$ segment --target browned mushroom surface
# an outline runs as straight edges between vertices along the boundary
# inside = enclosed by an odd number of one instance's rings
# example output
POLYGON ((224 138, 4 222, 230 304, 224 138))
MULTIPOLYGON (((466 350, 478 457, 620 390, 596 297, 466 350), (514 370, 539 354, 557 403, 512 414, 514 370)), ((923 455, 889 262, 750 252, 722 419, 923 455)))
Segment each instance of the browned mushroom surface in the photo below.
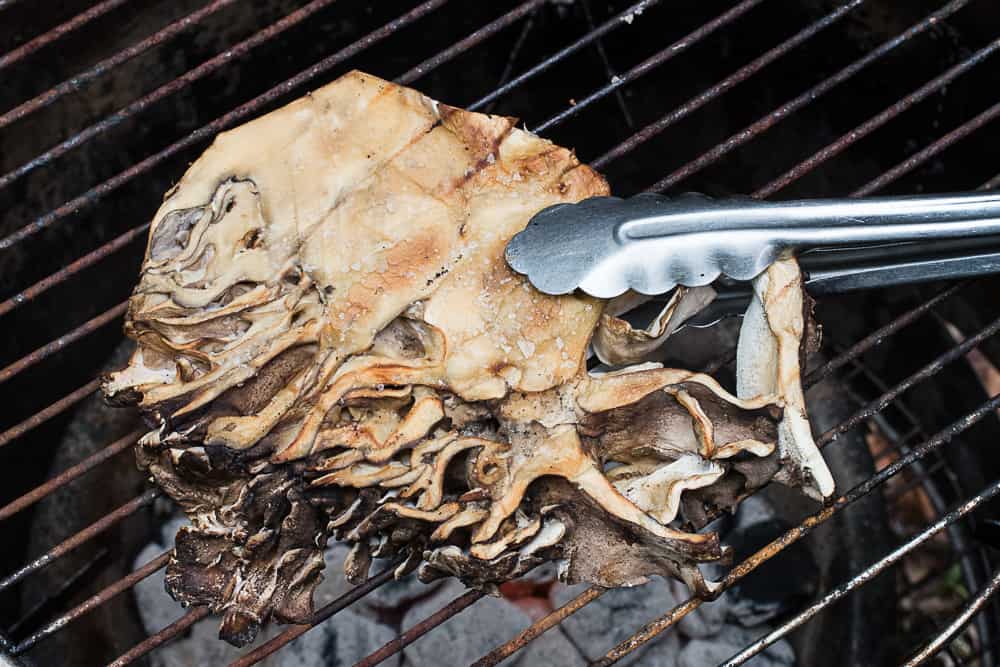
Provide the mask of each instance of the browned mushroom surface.
POLYGON ((130 302, 125 331, 138 345, 128 366, 105 379, 104 391, 114 402, 137 405, 153 427, 138 445, 139 463, 190 516, 168 569, 168 589, 179 601, 208 605, 223 616, 221 635, 234 644, 245 645, 271 616, 290 623, 308 618, 330 538, 354 544, 345 568, 354 580, 365 578, 373 558, 402 557, 398 577, 417 569, 424 580, 452 574, 472 586, 491 587, 546 560, 559 560, 564 579, 613 586, 638 584, 654 573, 682 578, 697 591, 709 590, 696 564, 721 559, 725 550, 714 533, 693 532, 711 509, 727 509, 773 477, 820 499, 832 493, 832 480, 810 436, 798 373, 808 311, 795 261, 781 261, 755 282, 755 298, 741 331, 736 396, 706 375, 644 363, 588 374, 586 362, 590 344, 602 360, 623 365, 643 358, 712 295, 702 289, 679 292, 645 332, 618 318, 622 307, 581 295, 554 297, 537 292, 502 260, 505 243, 543 207, 608 193, 606 181, 567 150, 513 126, 515 119, 464 112, 361 72, 352 72, 292 104, 220 136, 168 194, 154 218, 140 280, 130 302))

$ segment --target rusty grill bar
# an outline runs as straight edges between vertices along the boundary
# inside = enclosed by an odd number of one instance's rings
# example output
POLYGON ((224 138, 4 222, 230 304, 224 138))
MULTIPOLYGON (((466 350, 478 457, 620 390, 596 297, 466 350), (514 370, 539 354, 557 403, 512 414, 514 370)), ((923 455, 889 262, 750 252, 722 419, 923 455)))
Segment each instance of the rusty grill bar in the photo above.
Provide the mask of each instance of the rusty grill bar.
MULTIPOLYGON (((186 152, 336 68, 364 50, 447 5, 449 0, 427 0, 340 50, 0 240, 2 251, 92 206, 127 183, 175 155, 186 152)), ((720 159, 970 4, 973 0, 952 0, 924 19, 657 181, 649 190, 664 191, 720 159)), ((895 444, 900 457, 732 569, 722 581, 722 590, 730 588, 764 562, 882 484, 948 444, 955 437, 1000 408, 1000 396, 995 396, 917 446, 905 446, 912 433, 895 444)), ((334 1, 314 0, 195 68, 87 128, 0 178, 1 189, 211 72, 232 63, 334 1)), ((599 167, 619 159, 808 41, 864 4, 865 0, 850 0, 590 162, 599 167)), ((1000 492, 1000 483, 994 483, 946 512, 924 530, 743 650, 725 664, 739 665, 900 560, 942 530, 947 529, 1000 492)), ((999 37, 757 190, 753 196, 770 197, 990 58, 1000 49, 999 37)), ((215 0, 83 72, 0 116, 0 130, 102 76, 110 69, 167 42, 233 1, 215 0)), ((767 0, 744 0, 535 127, 540 134, 578 114, 734 22, 767 0)), ((1000 318, 943 353, 818 438, 820 446, 835 443, 836 437, 881 412, 912 386, 929 379, 1000 331, 1000 318)), ((645 0, 630 7, 469 105, 479 110, 585 48, 599 46, 602 37, 631 23, 631 18, 655 8, 661 0, 645 0)), ((833 375, 927 314, 968 285, 961 282, 895 318, 806 376, 807 387, 833 375)), ((166 552, 91 597, 16 644, 0 636, 0 647, 16 657, 43 640, 165 566, 170 554, 166 552)), ((0 303, 0 318, 128 245, 146 233, 148 222, 131 229, 0 303)), ((1000 113, 1000 102, 957 127, 852 193, 862 197, 880 190, 993 121, 1000 113)), ((548 0, 528 0, 396 78, 408 85, 469 49, 533 15, 548 0)), ((149 490, 108 514, 0 581, 0 592, 82 544, 157 498, 159 491, 149 490)), ((316 612, 310 624, 291 627, 233 663, 242 667, 256 663, 393 578, 391 566, 316 612)), ((132 432, 0 509, 0 521, 5 520, 132 446, 139 433, 132 432)), ((483 657, 476 665, 495 665, 597 598, 605 591, 594 586, 483 657)), ((0 384, 123 315, 126 304, 122 302, 0 370, 0 384)), ((106 0, 0 57, 0 69, 11 66, 127 2, 106 0)), ((479 600, 483 594, 471 590, 414 626, 358 664, 375 665, 479 600)), ((673 625, 706 601, 691 597, 610 650, 596 665, 612 664, 673 625)), ((985 606, 1000 585, 999 574, 980 590, 959 615, 906 664, 920 664, 938 652, 985 606)), ((7 445, 34 427, 92 394, 98 385, 95 379, 0 434, 0 446, 7 445)), ((117 659, 113 665, 127 665, 163 644, 209 614, 206 608, 194 608, 117 659)), ((0 0, 0 12, 16 4, 18 0, 0 0)), ((992 188, 1000 185, 999 175, 979 187, 992 188)))
POLYGON ((80 28, 100 17, 129 2, 129 0, 105 0, 78 15, 34 39, 14 49, 0 57, 0 70, 13 64, 56 41, 63 36, 80 28))
MULTIPOLYGON (((76 75, 0 116, 0 130, 49 105, 66 95, 78 91, 85 85, 99 78, 112 69, 140 55, 153 48, 167 43, 187 29, 197 26, 200 22, 234 2, 236 0, 215 0, 204 7, 174 22, 147 38, 98 63, 89 69, 76 75)), ((38 39, 48 39, 51 32, 38 39)))

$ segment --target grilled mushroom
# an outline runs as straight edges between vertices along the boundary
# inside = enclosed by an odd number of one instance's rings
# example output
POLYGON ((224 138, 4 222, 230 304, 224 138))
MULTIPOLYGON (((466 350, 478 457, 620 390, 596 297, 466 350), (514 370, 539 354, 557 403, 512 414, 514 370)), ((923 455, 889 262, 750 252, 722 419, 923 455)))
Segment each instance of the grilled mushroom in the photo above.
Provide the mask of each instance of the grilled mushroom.
POLYGON ((354 543, 346 572, 354 581, 365 577, 373 558, 399 558, 398 577, 418 568, 423 579, 453 575, 473 586, 489 588, 546 560, 559 559, 565 579, 611 586, 638 584, 654 573, 679 577, 704 594, 711 590, 696 565, 724 557, 717 535, 686 530, 708 506, 726 508, 773 477, 822 497, 833 487, 809 434, 798 375, 805 308, 795 261, 780 262, 757 281, 757 301, 747 318, 740 347, 738 394, 733 396, 707 375, 641 363, 601 375, 586 372, 587 349, 593 338, 601 357, 619 364, 642 358, 707 292, 680 293, 649 332, 633 332, 598 300, 579 294, 555 297, 537 292, 502 260, 505 244, 540 208, 609 193, 606 181, 567 150, 515 127, 515 119, 465 112, 361 72, 352 72, 304 98, 217 138, 169 193, 153 220, 140 280, 129 305, 125 332, 138 343, 129 365, 105 379, 104 392, 117 402, 137 405, 154 427, 139 443, 139 462, 190 517, 168 567, 168 589, 178 599, 223 613, 222 638, 245 645, 271 616, 290 623, 307 620, 329 537, 354 543))

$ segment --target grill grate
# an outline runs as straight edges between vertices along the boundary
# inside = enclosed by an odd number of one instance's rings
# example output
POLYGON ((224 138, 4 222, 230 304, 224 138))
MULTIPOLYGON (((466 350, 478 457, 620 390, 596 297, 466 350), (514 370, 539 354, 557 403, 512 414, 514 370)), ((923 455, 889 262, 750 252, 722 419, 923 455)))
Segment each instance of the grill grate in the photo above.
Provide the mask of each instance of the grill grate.
MULTIPOLYGON (((542 135, 585 113, 598 113, 603 101, 612 96, 629 129, 633 124, 626 88, 682 56, 691 57, 712 38, 736 29, 746 16, 771 4, 763 0, 724 3, 718 15, 617 75, 603 40, 627 29, 634 22, 669 21, 670 11, 661 0, 642 0, 596 25, 586 0, 582 1, 590 29, 517 76, 515 63, 539 13, 555 3, 550 0, 526 0, 399 75, 396 82, 411 85, 518 25, 520 30, 497 86, 467 107, 474 110, 490 109, 507 95, 592 48, 599 53, 608 81, 531 128, 542 135)), ((220 132, 338 75, 353 58, 456 3, 445 0, 427 0, 274 86, 0 238, 0 251, 49 240, 48 234, 178 155, 187 156, 220 132)), ((908 390, 935 377, 1000 331, 999 318, 890 386, 864 365, 862 357, 926 318, 970 285, 954 284, 854 343, 806 376, 807 387, 846 371, 868 377, 878 388, 869 401, 857 396, 857 411, 816 439, 819 446, 836 446, 838 436, 874 419, 892 431, 884 415, 889 408, 906 413, 900 398, 908 390)), ((949 471, 943 448, 974 425, 997 414, 1000 396, 994 396, 929 437, 915 418, 892 441, 896 459, 733 568, 722 581, 722 591, 730 588, 771 558, 900 473, 910 475, 907 488, 934 485, 936 474, 949 471)), ((333 0, 314 0, 298 7, 217 55, 88 126, 0 176, 0 191, 18 187, 22 180, 215 73, 238 67, 259 48, 336 4, 333 0)), ((917 40, 939 33, 942 25, 974 1, 954 0, 937 6, 918 21, 656 181, 648 190, 667 191, 708 169, 883 59, 899 58, 899 51, 917 40)), ((588 162, 603 169, 636 152, 672 128, 833 28, 849 21, 867 0, 835 3, 830 11, 588 162)), ((893 566, 941 532, 968 525, 969 514, 1000 494, 1000 481, 971 494, 955 490, 959 502, 936 503, 937 519, 728 660, 725 665, 741 664, 893 566)), ((752 196, 766 198, 784 190, 917 105, 940 94, 1000 51, 1000 36, 993 39, 758 188, 752 196)), ((74 94, 145 52, 169 46, 233 4, 233 0, 213 0, 150 35, 0 115, 0 130, 6 130, 64 97, 74 94)), ((1000 572, 977 582, 969 565, 966 580, 977 584, 965 608, 912 654, 906 664, 920 664, 941 653, 975 619, 981 641, 977 654, 965 659, 991 665, 996 640, 991 639, 984 611, 1000 584, 1000 572)), ((148 231, 148 222, 125 231, 0 302, 2 318, 127 248, 148 231)), ((851 196, 865 196, 887 188, 983 128, 1000 115, 999 102, 947 132, 853 191, 851 196)), ((0 632, 0 647, 13 659, 165 566, 170 554, 165 552, 15 643, 0 632)), ((150 504, 161 494, 150 489, 115 509, 0 581, 1 592, 150 504)), ((9 70, 127 5, 126 0, 104 0, 0 57, 0 71, 9 70)), ((134 445, 138 431, 116 440, 45 483, 0 507, 0 521, 7 520, 134 445)), ((123 301, 0 369, 1 385, 121 318, 127 305, 123 301)), ((392 565, 318 611, 310 625, 289 627, 233 664, 255 664, 391 579, 392 565)), ((483 657, 476 665, 495 665, 600 596, 604 590, 592 587, 483 657)), ((371 666, 393 655, 477 601, 484 595, 470 590, 360 662, 371 666)), ((610 665, 642 646, 706 602, 691 597, 610 649, 596 664, 610 665)), ((93 394, 99 384, 95 378, 0 433, 0 447, 5 447, 93 394)), ((178 636, 209 613, 197 607, 119 657, 113 664, 128 665, 178 636)), ((975 545, 956 548, 955 563, 983 555, 975 545)), ((16 0, 0 0, 0 12, 15 11, 16 0)), ((729 352, 712 365, 717 370, 733 361, 729 352)), ((979 187, 1000 186, 1000 174, 979 187)))

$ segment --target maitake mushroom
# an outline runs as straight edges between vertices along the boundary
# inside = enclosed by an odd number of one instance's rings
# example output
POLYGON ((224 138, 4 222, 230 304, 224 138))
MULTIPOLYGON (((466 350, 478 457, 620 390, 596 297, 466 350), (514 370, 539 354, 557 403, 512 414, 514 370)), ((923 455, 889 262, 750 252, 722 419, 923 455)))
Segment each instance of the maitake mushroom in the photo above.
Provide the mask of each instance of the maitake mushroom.
POLYGON ((128 366, 105 379, 104 391, 118 403, 136 404, 155 427, 138 444, 139 463, 189 515, 167 570, 167 586, 176 599, 224 613, 220 636, 237 645, 248 643, 268 617, 296 623, 307 620, 329 537, 354 543, 345 568, 352 581, 365 578, 373 557, 398 559, 397 577, 418 568, 422 580, 452 574, 472 586, 488 587, 555 558, 565 579, 611 586, 639 584, 652 574, 679 576, 701 594, 709 590, 696 565, 724 557, 716 534, 685 531, 679 516, 698 527, 713 509, 726 509, 772 478, 801 487, 817 499, 832 493, 832 480, 811 439, 799 379, 800 351, 807 314, 795 261, 781 261, 756 281, 756 296, 741 333, 737 396, 706 375, 641 363, 602 374, 587 373, 586 360, 591 339, 602 358, 619 364, 646 354, 706 292, 680 290, 649 331, 635 331, 601 301, 582 295, 544 296, 504 264, 504 244, 544 206, 607 194, 607 183, 569 151, 516 127, 512 118, 469 113, 360 72, 352 72, 304 98, 217 138, 169 193, 154 218, 139 284, 129 304, 125 332, 139 344, 128 366))

